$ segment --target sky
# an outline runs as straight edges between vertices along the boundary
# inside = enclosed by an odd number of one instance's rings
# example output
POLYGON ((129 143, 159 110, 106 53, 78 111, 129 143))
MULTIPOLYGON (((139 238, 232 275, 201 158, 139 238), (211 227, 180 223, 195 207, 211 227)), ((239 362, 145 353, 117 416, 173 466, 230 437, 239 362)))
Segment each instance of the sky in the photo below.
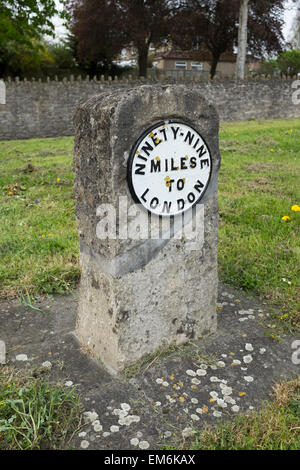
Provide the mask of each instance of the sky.
MULTIPOLYGON (((58 40, 62 38, 66 35, 67 30, 66 29, 63 25, 63 21, 57 16, 56 15, 53 19, 53 23, 55 27, 55 40, 58 40)), ((56 7, 58 10, 62 10, 62 6, 60 1, 59 0, 55 0, 56 6, 56 7)))
MULTIPOLYGON (((283 31, 284 37, 287 41, 290 36, 293 19, 295 15, 296 9, 295 3, 291 0, 287 0, 286 4, 287 3, 284 17, 285 23, 283 31)), ((55 26, 55 41, 62 39, 66 34, 66 29, 63 25, 63 21, 58 17, 54 17, 53 22, 55 26)), ((61 10, 62 8, 60 0, 55 0, 57 9, 61 10)))
POLYGON ((296 7, 295 3, 291 0, 290 0, 286 2, 288 3, 287 4, 284 17, 285 23, 283 31, 284 37, 287 40, 291 39, 290 38, 292 24, 296 13, 296 7))

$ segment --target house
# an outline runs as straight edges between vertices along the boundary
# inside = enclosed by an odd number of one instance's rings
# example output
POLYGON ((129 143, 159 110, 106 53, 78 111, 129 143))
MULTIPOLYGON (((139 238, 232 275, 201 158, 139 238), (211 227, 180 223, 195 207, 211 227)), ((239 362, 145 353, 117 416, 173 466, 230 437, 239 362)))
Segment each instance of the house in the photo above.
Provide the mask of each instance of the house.
MULTIPOLYGON (((138 53, 137 48, 133 45, 129 45, 131 46, 124 47, 116 58, 113 62, 118 65, 122 67, 126 66, 135 67, 137 66, 138 62, 138 53)), ((152 43, 151 45, 150 43, 149 52, 149 61, 152 61, 154 56, 156 55, 156 50, 152 43)), ((167 50, 166 47, 160 49, 160 52, 164 52, 167 50)))
MULTIPOLYGON (((153 65, 160 71, 168 76, 172 76, 175 78, 182 76, 191 76, 206 77, 210 75, 211 61, 211 55, 209 51, 181 51, 172 50, 159 53, 155 57, 153 65)), ((236 53, 223 53, 217 65, 216 74, 217 78, 233 78, 235 74, 236 62, 236 53)), ((246 67, 246 75, 255 68, 256 61, 258 60, 249 55, 247 58, 246 67)))
POLYGON ((133 46, 131 47, 123 48, 117 58, 112 62, 121 67, 127 67, 125 66, 134 67, 137 65, 137 50, 133 46))

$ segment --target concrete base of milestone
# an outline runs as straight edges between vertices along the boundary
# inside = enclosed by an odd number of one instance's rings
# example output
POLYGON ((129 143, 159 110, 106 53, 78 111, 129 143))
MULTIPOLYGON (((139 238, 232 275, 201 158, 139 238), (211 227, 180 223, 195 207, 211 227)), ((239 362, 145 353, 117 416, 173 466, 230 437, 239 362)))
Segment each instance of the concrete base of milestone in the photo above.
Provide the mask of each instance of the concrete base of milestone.
POLYGON ((259 409, 263 401, 271 398, 272 389, 280 380, 294 378, 299 373, 300 365, 294 360, 299 358, 299 336, 282 335, 281 342, 274 341, 263 326, 274 322, 268 317, 270 309, 256 298, 220 284, 218 303, 218 330, 202 340, 193 340, 184 346, 165 349, 145 361, 139 361, 117 377, 112 376, 101 363, 92 360, 74 336, 75 318, 78 305, 78 291, 71 295, 58 295, 38 300, 34 305, 41 311, 32 309, 16 300, 0 302, 0 341, 4 346, 0 368, 12 367, 51 382, 59 382, 78 389, 84 410, 82 424, 66 447, 75 449, 116 450, 153 449, 158 450, 165 446, 176 448, 196 430, 202 430, 207 424, 216 425, 223 421, 233 419, 237 414, 246 413, 259 409), (212 392, 222 401, 212 401, 212 392))
MULTIPOLYGON (((76 332, 81 342, 94 358, 100 359, 111 369, 118 372, 165 344, 178 344, 205 336, 216 330, 216 307, 218 278, 217 269, 218 216, 217 193, 217 177, 220 164, 218 141, 219 118, 213 106, 206 101, 198 90, 183 86, 157 86, 141 86, 130 90, 107 93, 96 96, 80 106, 75 113, 75 136, 74 159, 76 207, 80 245, 80 260, 82 272, 76 332), (149 237, 139 241, 131 238, 103 239, 97 238, 97 208, 105 203, 117 211, 119 198, 127 197, 129 205, 134 203, 128 187, 126 160, 134 143, 145 129, 158 122, 168 122, 176 119, 195 127, 205 140, 211 155, 211 172, 208 186, 200 202, 203 216, 196 229, 194 237, 177 236, 180 215, 174 217, 174 235, 165 239, 149 237)), ((191 233, 196 220, 191 211, 185 213, 184 232, 191 233)), ((117 218, 118 231, 123 229, 121 218, 117 218)))

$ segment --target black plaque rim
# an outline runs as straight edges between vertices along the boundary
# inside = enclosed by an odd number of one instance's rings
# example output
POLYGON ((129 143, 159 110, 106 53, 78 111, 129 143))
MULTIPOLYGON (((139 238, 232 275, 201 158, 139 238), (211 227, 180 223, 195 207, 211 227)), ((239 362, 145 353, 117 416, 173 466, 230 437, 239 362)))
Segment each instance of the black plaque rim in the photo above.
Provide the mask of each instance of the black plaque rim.
POLYGON ((136 141, 132 147, 128 157, 127 166, 127 181, 130 192, 133 199, 136 203, 140 204, 145 211, 158 217, 175 217, 179 216, 195 207, 199 203, 203 197, 210 183, 212 172, 213 165, 213 161, 210 148, 202 135, 196 127, 187 122, 182 121, 178 120, 169 119, 165 119, 154 124, 145 130, 136 141), (182 124, 187 126, 194 130, 201 138, 205 144, 209 152, 210 162, 211 162, 209 176, 206 184, 203 191, 197 200, 187 209, 180 212, 176 214, 158 214, 146 208, 142 203, 138 197, 135 191, 132 180, 132 172, 133 162, 137 149, 141 142, 145 137, 147 135, 156 128, 166 124, 167 123, 178 124, 182 124))

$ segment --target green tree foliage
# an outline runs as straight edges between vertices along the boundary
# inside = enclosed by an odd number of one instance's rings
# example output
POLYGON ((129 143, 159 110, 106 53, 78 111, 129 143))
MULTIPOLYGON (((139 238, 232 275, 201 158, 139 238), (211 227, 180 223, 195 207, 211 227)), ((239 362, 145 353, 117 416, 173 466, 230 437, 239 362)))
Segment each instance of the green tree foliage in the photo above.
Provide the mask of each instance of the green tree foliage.
POLYGON ((293 77, 297 76, 300 72, 300 51, 295 49, 296 50, 288 50, 283 52, 279 54, 277 58, 271 59, 266 60, 261 63, 258 71, 258 75, 270 76, 271 77, 279 74, 286 77, 293 77))
MULTIPOLYGON (((54 14, 58 14, 54 0, 0 0, 0 75, 7 75, 10 70, 22 70, 23 64, 17 64, 17 60, 25 53, 27 57, 31 56, 32 61, 36 60, 40 62, 39 51, 42 49, 40 41, 44 34, 53 36, 54 26, 51 20, 54 14), (34 54, 36 56, 33 60, 34 54)), ((65 17, 65 12, 60 14, 65 17)))
POLYGON ((296 76, 299 72, 300 74, 300 51, 296 50, 287 50, 289 51, 285 51, 279 55, 277 61, 279 69, 282 75, 291 77, 296 76))
POLYGON ((258 75, 263 75, 267 77, 269 76, 271 77, 276 74, 279 70, 278 63, 277 59, 268 59, 261 62, 261 63, 258 70, 258 75))
POLYGON ((72 50, 69 46, 65 41, 62 41, 58 43, 50 43, 46 46, 51 57, 53 65, 58 69, 67 70, 74 69, 76 66, 76 61, 72 50))
POLYGON ((14 42, 9 42, 3 52, 2 59, 2 66, 6 76, 18 76, 21 78, 40 77, 45 69, 55 62, 54 60, 44 43, 32 39, 31 42, 27 41, 23 44, 19 44, 18 47, 14 47, 14 42))
POLYGON ((0 46, 3 47, 7 41, 13 41, 19 44, 26 42, 29 44, 32 37, 39 38, 44 34, 53 35, 54 26, 51 20, 54 14, 58 13, 55 4, 55 0, 0 0, 0 46))

